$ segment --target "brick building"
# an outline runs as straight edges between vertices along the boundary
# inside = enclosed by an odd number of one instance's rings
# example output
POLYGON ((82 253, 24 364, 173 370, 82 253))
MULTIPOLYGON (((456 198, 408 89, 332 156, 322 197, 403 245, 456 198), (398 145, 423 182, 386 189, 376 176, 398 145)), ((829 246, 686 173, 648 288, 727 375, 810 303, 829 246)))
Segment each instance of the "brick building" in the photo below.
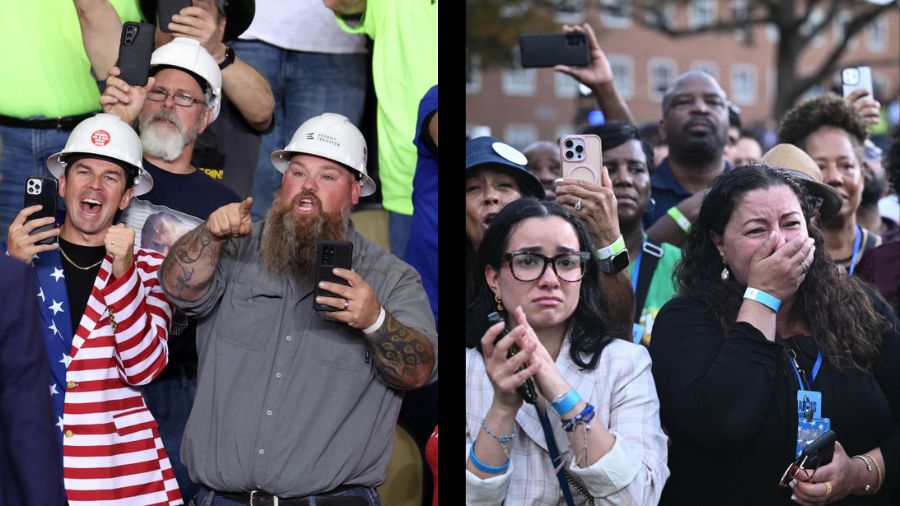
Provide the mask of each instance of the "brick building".
MULTIPOLYGON (((747 34, 740 30, 729 33, 712 33, 674 39, 640 25, 630 18, 627 3, 602 0, 576 12, 557 13, 556 20, 562 23, 590 22, 611 64, 618 89, 638 122, 659 120, 662 92, 675 77, 690 69, 702 69, 716 76, 731 101, 741 108, 745 125, 762 122, 771 116, 776 71, 775 56, 778 33, 774 28, 759 26, 753 28, 753 46, 744 42, 747 34)), ((468 136, 484 133, 486 126, 492 135, 520 148, 537 139, 553 140, 586 124, 584 107, 594 107, 594 99, 581 97, 577 81, 548 69, 481 69, 476 56, 467 80, 466 125, 468 136)), ((891 9, 854 37, 840 62, 871 63, 876 90, 881 90, 884 103, 897 97, 900 87, 900 9, 891 9)), ((672 2, 665 14, 676 28, 696 26, 720 18, 733 19, 748 2, 732 0, 693 0, 686 2, 672 2)), ((807 73, 824 59, 829 50, 843 39, 843 27, 851 13, 846 11, 838 14, 801 55, 800 75, 807 73)), ((813 11, 812 20, 820 22, 825 12, 813 11)))

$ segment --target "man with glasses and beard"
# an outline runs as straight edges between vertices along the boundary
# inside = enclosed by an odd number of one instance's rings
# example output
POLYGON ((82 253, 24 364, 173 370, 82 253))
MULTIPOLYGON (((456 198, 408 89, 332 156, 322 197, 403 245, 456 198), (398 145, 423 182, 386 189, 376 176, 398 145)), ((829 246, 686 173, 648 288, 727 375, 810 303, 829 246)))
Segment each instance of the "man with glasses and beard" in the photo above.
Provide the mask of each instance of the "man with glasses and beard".
MULTIPOLYGON (((218 64, 197 40, 178 36, 171 42, 156 49, 151 56, 151 77, 144 87, 130 86, 118 78, 119 69, 113 68, 100 101, 105 111, 116 114, 129 124, 137 120, 143 151, 143 166, 153 176, 155 184, 152 191, 133 200, 120 221, 137 232, 137 244, 149 244, 159 238, 141 236, 148 218, 162 214, 177 218, 180 223, 177 229, 190 231, 221 206, 241 200, 235 192, 211 178, 191 163, 197 137, 215 120, 221 107, 222 79, 218 64)), ((180 458, 180 444, 196 390, 197 358, 195 341, 196 323, 177 310, 172 321, 169 364, 156 380, 144 388, 146 403, 157 419, 163 443, 170 456, 183 497, 191 498, 198 488, 192 482, 180 458)))
POLYGON ((723 171, 730 167, 724 156, 724 152, 728 137, 729 121, 729 107, 726 95, 716 80, 706 72, 690 71, 680 75, 664 95, 659 129, 662 140, 668 145, 668 156, 660 163, 651 179, 652 194, 656 204, 644 214, 644 225, 651 240, 658 243, 666 241, 679 246, 683 241, 691 221, 698 213, 704 192, 723 171))
POLYGON ((251 224, 252 198, 217 209, 209 220, 178 240, 165 262, 160 279, 174 304, 187 314, 199 318, 197 345, 200 362, 197 396, 184 436, 183 457, 191 473, 203 486, 195 500, 210 500, 209 504, 270 503, 291 499, 317 497, 308 504, 381 504, 374 487, 384 482, 392 447, 394 428, 404 390, 418 388, 437 379, 436 334, 427 296, 415 270, 357 233, 349 219, 353 204, 376 189, 366 172, 367 145, 360 131, 341 115, 325 113, 302 124, 285 150, 272 153, 272 162, 283 175, 281 185, 264 220, 251 224), (346 240, 353 243, 352 270, 332 269, 347 285, 323 282, 318 286, 335 294, 331 297, 315 296, 316 243, 322 240, 346 240), (315 312, 313 303, 329 305, 333 311, 315 312))

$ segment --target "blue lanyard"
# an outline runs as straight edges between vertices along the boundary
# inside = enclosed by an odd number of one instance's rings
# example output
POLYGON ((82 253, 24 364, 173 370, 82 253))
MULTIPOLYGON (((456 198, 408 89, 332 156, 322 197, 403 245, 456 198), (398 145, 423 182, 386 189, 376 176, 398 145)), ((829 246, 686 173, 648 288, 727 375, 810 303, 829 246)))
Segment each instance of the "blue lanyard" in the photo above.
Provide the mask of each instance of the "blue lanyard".
POLYGON ((861 239, 862 235, 861 228, 858 224, 856 227, 856 232, 855 236, 852 256, 850 261, 849 274, 851 277, 855 269, 856 260, 860 249, 861 239))
POLYGON ((641 248, 633 264, 633 269, 631 277, 631 282, 633 289, 636 295, 637 290, 637 286, 639 275, 641 261, 643 246, 642 242, 641 248))
POLYGON ((809 390, 814 382, 817 375, 820 369, 822 362, 822 355, 820 351, 817 352, 817 359, 814 365, 809 383, 805 384, 799 372, 795 357, 791 355, 791 364, 794 369, 798 379, 798 383, 799 383, 802 389, 809 390))

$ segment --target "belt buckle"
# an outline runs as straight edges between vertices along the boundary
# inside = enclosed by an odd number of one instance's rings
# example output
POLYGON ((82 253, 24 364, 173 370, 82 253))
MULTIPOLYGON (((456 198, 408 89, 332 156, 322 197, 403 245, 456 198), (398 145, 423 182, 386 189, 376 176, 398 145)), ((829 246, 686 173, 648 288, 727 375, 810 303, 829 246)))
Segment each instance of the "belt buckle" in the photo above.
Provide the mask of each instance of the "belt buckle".
POLYGON ((63 122, 64 118, 62 117, 57 117, 56 120, 56 129, 59 130, 65 130, 63 122))

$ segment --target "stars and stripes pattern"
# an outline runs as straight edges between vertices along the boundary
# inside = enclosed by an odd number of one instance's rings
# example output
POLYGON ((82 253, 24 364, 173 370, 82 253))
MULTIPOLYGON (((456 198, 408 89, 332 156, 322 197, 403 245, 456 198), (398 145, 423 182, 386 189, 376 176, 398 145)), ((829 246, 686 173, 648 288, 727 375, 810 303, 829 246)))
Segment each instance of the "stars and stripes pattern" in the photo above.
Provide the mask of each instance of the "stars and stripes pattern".
POLYGON ((107 256, 102 263, 78 327, 73 332, 65 277, 59 252, 41 253, 33 262, 39 285, 37 297, 44 329, 44 340, 52 375, 49 391, 56 413, 59 440, 62 448, 65 488, 71 506, 136 505, 172 505, 183 504, 168 457, 160 439, 156 423, 146 406, 138 386, 147 384, 162 371, 168 361, 167 336, 173 308, 159 286, 157 271, 164 257, 155 251, 135 248, 135 266, 121 278, 112 279, 111 257, 107 256))

